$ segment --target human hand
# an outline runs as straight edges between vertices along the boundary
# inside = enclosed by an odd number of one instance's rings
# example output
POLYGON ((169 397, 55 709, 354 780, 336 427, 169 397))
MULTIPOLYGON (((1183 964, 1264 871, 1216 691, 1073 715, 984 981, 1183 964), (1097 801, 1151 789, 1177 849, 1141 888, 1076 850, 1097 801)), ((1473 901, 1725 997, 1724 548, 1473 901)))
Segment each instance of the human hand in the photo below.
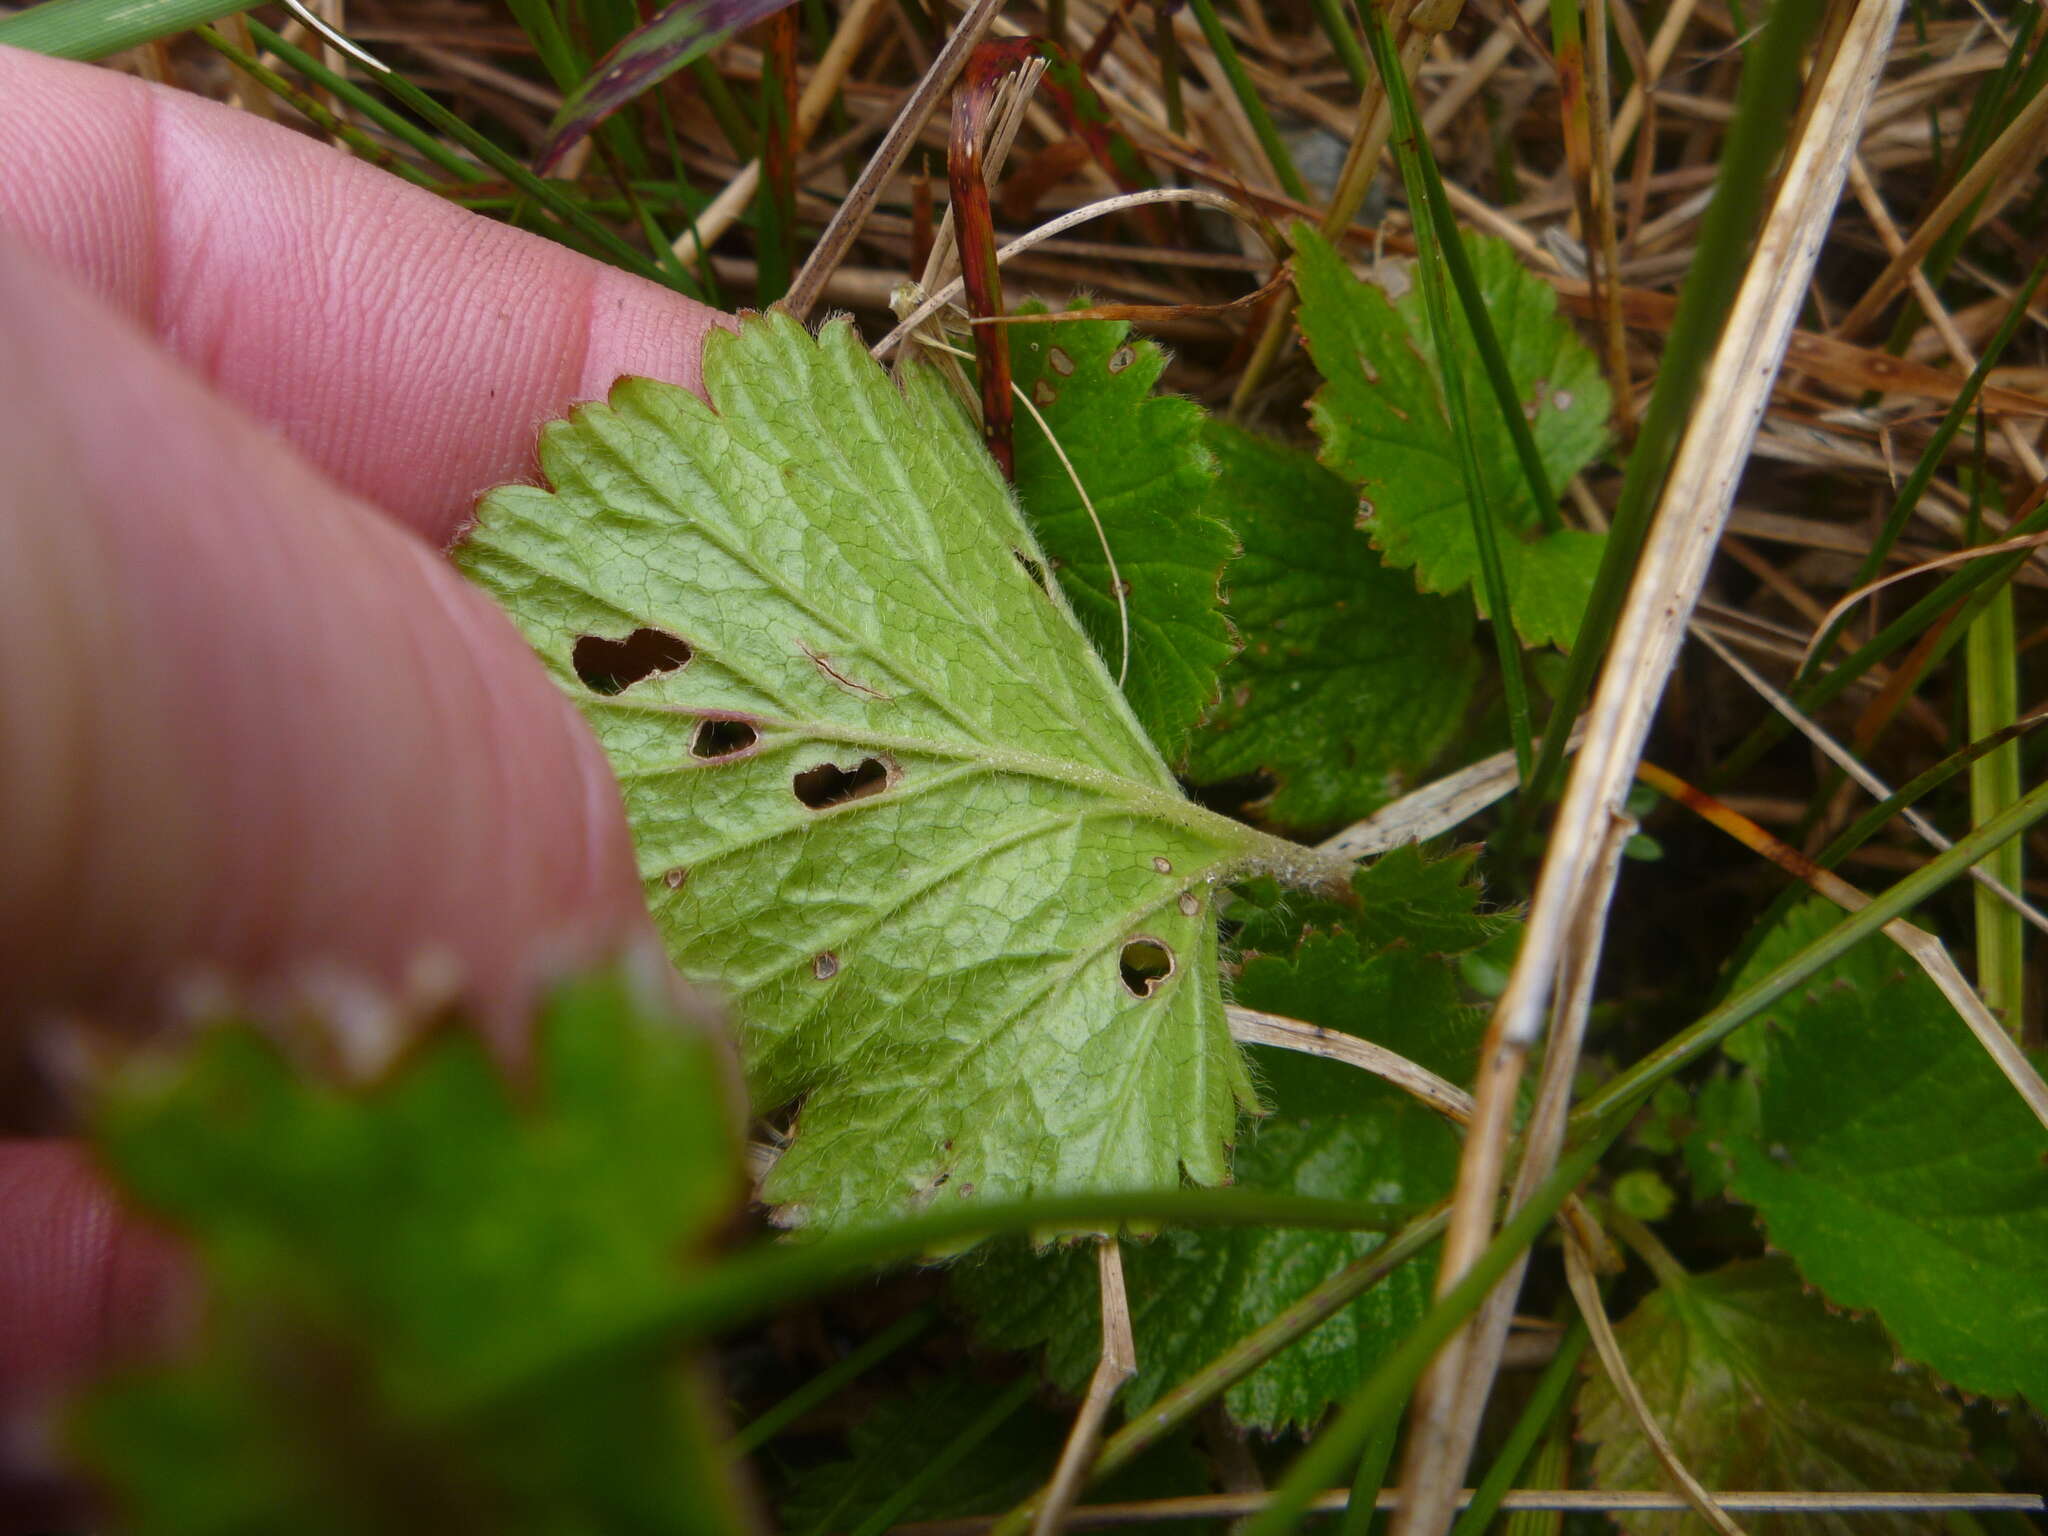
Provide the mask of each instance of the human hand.
MULTIPOLYGON (((107 72, 0 51, 0 464, 0 1006, 0 1080, 45 1020, 78 1013, 144 1028, 202 973, 254 992, 340 985, 399 993, 425 964, 450 975, 501 1043, 549 974, 650 938, 616 790, 598 747, 513 629, 438 557, 483 488, 530 474, 538 425, 632 372, 693 386, 710 311, 536 238, 478 219, 304 137, 212 104, 107 72)), ((40 1407, 91 1369, 161 1336, 173 1263, 161 1243, 122 1224, 77 1151, 61 1142, 0 1142, 0 1490, 0 1505, 35 1523, 17 1466, 40 1407)))

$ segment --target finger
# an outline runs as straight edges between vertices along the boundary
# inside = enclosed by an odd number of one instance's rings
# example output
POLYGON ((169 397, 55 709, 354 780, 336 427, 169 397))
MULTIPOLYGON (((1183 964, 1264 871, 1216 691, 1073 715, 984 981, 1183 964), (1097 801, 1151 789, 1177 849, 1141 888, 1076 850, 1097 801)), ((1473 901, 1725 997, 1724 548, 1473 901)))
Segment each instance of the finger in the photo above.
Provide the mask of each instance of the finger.
POLYGON ((465 519, 479 491, 532 473, 536 429, 578 400, 602 396, 620 374, 642 374, 696 388, 698 350, 717 313, 542 239, 472 215, 318 142, 238 111, 114 73, 0 49, 0 230, 12 230, 146 329, 250 414, 281 429, 300 452, 345 488, 387 509, 439 544, 465 519))
POLYGON ((0 1532, 64 1529, 83 1525, 75 1489, 51 1469, 60 1464, 60 1413, 78 1386, 91 1375, 146 1360, 187 1330, 195 1299, 190 1276, 167 1239, 123 1214, 77 1146, 54 1142, 0 1142, 0 1228, 10 1235, 0 1246, 0 1532))
POLYGON ((547 975, 648 932, 616 788, 598 747, 511 625, 423 542, 335 488, 113 316, 25 253, 0 241, 0 458, 13 478, 0 502, 0 951, 0 1019, 31 1019, 56 1008, 148 1016, 200 969, 249 985, 404 988, 430 958, 499 1026, 509 1025, 547 975))

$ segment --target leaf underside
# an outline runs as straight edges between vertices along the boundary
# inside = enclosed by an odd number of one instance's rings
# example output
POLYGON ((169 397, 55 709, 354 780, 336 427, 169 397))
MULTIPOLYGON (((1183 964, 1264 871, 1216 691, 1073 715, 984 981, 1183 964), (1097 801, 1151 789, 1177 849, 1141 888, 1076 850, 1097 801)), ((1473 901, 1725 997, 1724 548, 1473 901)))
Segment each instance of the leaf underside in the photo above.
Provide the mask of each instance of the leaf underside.
MULTIPOLYGON (((1804 1292, 1789 1263, 1769 1259, 1737 1264, 1654 1291, 1615 1332, 1638 1387, 1681 1461, 1711 1490, 1795 1490, 1808 1492, 1943 1491, 1951 1487, 1967 1459, 1957 1408, 1921 1373, 1897 1371, 1882 1331, 1870 1323, 1832 1314, 1820 1299, 1804 1292)), ((1595 1365, 1578 1398, 1581 1435, 1595 1442, 1594 1475, 1600 1489, 1666 1489, 1669 1483, 1633 1416, 1595 1365)), ((1744 1516, 1750 1536, 1906 1536, 1943 1530, 1940 1514, 1860 1513, 1744 1516)), ((1623 1513, 1613 1517, 1633 1536, 1672 1536, 1705 1528, 1696 1516, 1676 1513, 1623 1513)))
POLYGON ((1016 490, 1070 603, 1114 676, 1124 664, 1123 628, 1104 544, 1114 556, 1129 618, 1129 659, 1122 689, 1147 732, 1169 760, 1180 758, 1191 727, 1216 700, 1218 671, 1236 648, 1217 593, 1219 576, 1237 548, 1231 528, 1209 513, 1213 469, 1202 444, 1203 411, 1190 399, 1151 395, 1166 358, 1150 340, 1130 340, 1128 321, 1073 321, 1012 327, 1012 378, 1039 412, 1072 466, 1073 476, 1029 412, 1019 409, 1014 428, 1016 490), (1102 525, 1099 533, 1073 483, 1078 476, 1102 525))
MULTIPOLYGON (((1906 1353, 1968 1392, 2048 1400, 2048 1137, 1931 981, 1888 940, 1875 936, 1854 948, 1731 1040, 1729 1051, 1747 1063, 1746 1094, 1717 1096, 1723 1112, 1703 1136, 1732 1165, 1731 1192, 1761 1211, 1769 1236, 1835 1304, 1875 1310, 1906 1353)), ((1817 899, 1795 909, 1757 951, 1744 975, 1760 977, 1834 924, 1837 909, 1817 899)))
MULTIPOLYGON (((1310 404, 1325 463, 1359 488, 1358 518, 1393 566, 1412 569, 1427 593, 1471 589, 1481 605, 1478 550, 1421 294, 1413 285, 1398 299, 1356 277, 1328 245, 1303 226, 1296 233, 1301 328, 1325 385, 1310 404)), ((1605 445, 1610 396, 1595 359, 1557 310, 1551 290, 1521 268, 1510 248, 1498 239, 1467 237, 1474 272, 1542 462, 1555 491, 1594 461, 1605 445)), ((1501 534, 1498 541, 1515 629, 1526 643, 1569 647, 1578 630, 1604 536, 1568 528, 1546 535, 1494 396, 1485 388, 1476 345, 1461 317, 1456 320, 1481 475, 1501 534)))
MULTIPOLYGON (((1300 928, 1262 913, 1258 926, 1285 948, 1246 959, 1236 982, 1236 999, 1245 1005, 1373 1039, 1452 1079, 1467 1079, 1484 1017, 1461 1002, 1453 963, 1457 931, 1481 938, 1492 926, 1475 914, 1477 888, 1460 883, 1470 857, 1425 864, 1409 849, 1389 854, 1378 890, 1394 899, 1374 933, 1312 932, 1296 946, 1300 928)), ((1396 1088, 1342 1063, 1262 1047, 1253 1053, 1263 1093, 1273 1107, 1238 1151, 1236 1181, 1252 1189, 1422 1207, 1449 1194, 1460 1146, 1451 1126, 1396 1088)), ((1127 1413, 1140 1413, 1162 1392, 1384 1240, 1379 1234, 1247 1229, 1171 1232, 1123 1251, 1140 1370, 1119 1399, 1127 1413)), ((1236 1424, 1272 1432, 1311 1428, 1382 1360, 1429 1307, 1435 1261, 1426 1256, 1403 1267, 1230 1389, 1224 1405, 1236 1424)), ((955 1289, 975 1311, 987 1341, 1012 1347, 1046 1347, 1047 1370, 1064 1389, 1080 1391, 1098 1352, 1096 1264, 1087 1250, 1034 1255, 1011 1249, 986 1255, 956 1270, 955 1289)), ((1362 893, 1373 883, 1368 870, 1356 882, 1362 893)))
POLYGON ((796 1134, 765 1189, 790 1219, 828 1225, 898 1213, 936 1199, 1218 1183, 1250 1082, 1222 1015, 1212 903, 1217 882, 1247 864, 1299 861, 1281 845, 1188 803, 1079 627, 992 463, 936 375, 913 368, 900 394, 841 321, 812 336, 779 315, 710 338, 703 373, 715 410, 675 387, 634 379, 544 433, 540 462, 555 491, 509 486, 487 497, 462 563, 502 601, 596 728, 621 781, 651 908, 684 975, 721 985, 735 1003, 756 1108, 803 1100, 796 1134))

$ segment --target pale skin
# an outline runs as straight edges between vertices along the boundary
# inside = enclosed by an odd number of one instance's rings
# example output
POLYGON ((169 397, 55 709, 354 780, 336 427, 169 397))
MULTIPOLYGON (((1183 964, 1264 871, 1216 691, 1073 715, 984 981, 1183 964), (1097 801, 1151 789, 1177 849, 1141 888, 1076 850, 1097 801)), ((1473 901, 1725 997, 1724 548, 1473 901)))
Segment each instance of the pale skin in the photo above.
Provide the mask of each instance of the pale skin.
MULTIPOLYGON (((11 1070, 53 1015, 87 1015, 138 1031, 160 1018, 175 987, 201 971, 260 993, 336 974, 395 989, 430 956, 508 1048, 537 986, 563 968, 650 941, 626 827, 599 748, 512 628, 439 557, 483 489, 531 474, 537 426, 631 372, 694 386, 711 311, 543 241, 469 215, 309 139, 221 107, 110 73, 0 50, 0 824, 0 1067, 11 1070)), ((175 1330, 174 1265, 159 1242, 123 1223, 76 1148, 61 1141, 0 1141, 0 1530, 34 1528, 38 1515, 21 1427, 81 1376, 175 1330)))

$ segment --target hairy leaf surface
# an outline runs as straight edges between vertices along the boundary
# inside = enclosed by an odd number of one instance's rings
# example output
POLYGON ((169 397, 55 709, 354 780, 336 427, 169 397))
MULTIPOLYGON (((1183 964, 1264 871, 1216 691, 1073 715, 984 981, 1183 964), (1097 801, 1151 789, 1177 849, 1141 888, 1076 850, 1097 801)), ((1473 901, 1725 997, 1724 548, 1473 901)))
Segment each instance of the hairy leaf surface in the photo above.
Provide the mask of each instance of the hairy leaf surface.
MULTIPOLYGON (((2048 1398, 2048 1137, 1930 980, 1885 938, 1875 937, 1854 948, 1731 1040, 1730 1051, 1746 1061, 1749 1093, 1717 1096, 1720 1114, 1704 1136, 1731 1164, 1731 1192, 1760 1209, 1771 1240, 1837 1305, 1875 1309, 1906 1354, 1970 1392, 2048 1398)), ((1817 899, 1802 905, 1759 947, 1744 976, 1758 978, 1835 924, 1837 909, 1817 899)))
MULTIPOLYGON (((1260 1047, 1253 1055, 1271 1111, 1239 1150, 1236 1173, 1243 1187, 1422 1206, 1446 1195, 1456 1174, 1459 1140, 1449 1125, 1399 1090, 1348 1065, 1260 1047)), ((1131 1413, 1383 1240, 1379 1234, 1240 1229, 1228 1232, 1174 1232, 1124 1248, 1140 1371, 1120 1400, 1131 1413)), ((1484 1018, 1461 1003, 1452 965, 1414 942, 1364 943, 1347 931, 1313 933, 1288 953, 1248 959, 1236 983, 1237 999, 1248 1006, 1369 1037, 1450 1078, 1466 1079, 1484 1018)), ((1311 1427, 1384 1357, 1428 1307, 1435 1261, 1411 1262, 1230 1390, 1225 1405, 1238 1424, 1269 1430, 1311 1427)), ((1061 1386, 1077 1392, 1087 1380, 1097 1349, 1096 1263, 1086 1250, 1034 1255, 1012 1250, 961 1267, 955 1283, 977 1312, 991 1341, 1014 1347, 1047 1346, 1048 1369, 1061 1386)), ((1468 910, 1477 893, 1457 887, 1449 906, 1468 910)))
MULTIPOLYGON (((1301 328, 1325 385, 1310 404, 1324 462, 1360 489, 1356 515, 1393 566, 1413 569, 1424 592, 1452 592, 1469 587, 1483 610, 1478 557, 1460 464, 1421 294, 1414 286, 1393 300, 1377 285, 1360 281, 1326 243, 1302 226, 1296 233, 1301 328)), ((1472 265, 1545 470, 1557 493, 1604 449, 1610 396, 1595 359, 1562 317, 1549 288, 1523 270, 1504 241, 1468 236, 1472 265)), ((1545 535, 1508 431, 1483 377, 1476 346, 1460 314, 1456 319, 1482 478, 1500 533, 1499 544, 1515 629, 1528 644, 1571 645, 1600 559, 1601 535, 1568 529, 1545 535)))
MULTIPOLYGON (((1796 1490, 1809 1492, 1946 1491, 1968 1459, 1958 1411, 1922 1373, 1899 1371, 1881 1328, 1831 1313, 1819 1298, 1805 1292, 1790 1264, 1774 1259, 1734 1264, 1712 1274, 1667 1280, 1616 1331, 1636 1382, 1679 1457, 1709 1490, 1796 1490)), ((1602 1490, 1665 1489, 1669 1485, 1634 1417, 1595 1363, 1579 1395, 1580 1434, 1595 1443, 1594 1473, 1602 1490)), ((1862 1536, 1868 1532, 1931 1533, 1944 1529, 1940 1515, 1867 1514, 1742 1517, 1751 1536, 1862 1536)), ((1688 1513, 1633 1513, 1614 1516, 1634 1536, 1676 1536, 1701 1524, 1688 1513)))
POLYGON ((899 1212, 936 1199, 1219 1182, 1250 1083, 1222 1016, 1212 899, 1218 881, 1247 867, 1325 875, 1311 855, 1189 804, 1069 611, 1058 584, 1038 582, 1046 559, 966 421, 937 378, 917 370, 899 394, 842 321, 814 338, 781 316, 709 340, 704 375, 715 410, 679 389, 633 379, 544 434, 541 462, 556 491, 511 486, 488 497, 463 561, 508 606, 555 674, 580 698, 621 778, 651 905, 684 974, 722 985, 738 1005, 747 1073, 761 1110, 803 1099, 796 1138, 769 1178, 767 1196, 820 1225, 899 1212), (635 645, 666 663, 619 661, 635 645))
POLYGON ((483 1529, 533 1533, 605 1528, 714 1533, 743 1529, 706 1410, 705 1383, 665 1351, 591 1351, 656 1315, 741 1201, 735 1114, 722 1100, 723 1070, 711 1040, 614 978, 567 987, 544 1012, 530 1083, 507 1084, 473 1033, 448 1027, 419 1046, 388 1081, 366 1089, 337 1086, 301 1071, 270 1037, 244 1025, 215 1028, 174 1065, 150 1064, 122 1078, 99 1120, 100 1147, 122 1187, 190 1240, 210 1290, 203 1354, 102 1388, 83 1415, 89 1459, 130 1513, 123 1529, 184 1535, 288 1529, 326 1536, 483 1529), (498 1388, 536 1370, 546 1390, 505 1395, 498 1388))
POLYGON ((1074 471, 1072 475, 1031 413, 1019 410, 1014 429, 1016 491, 1077 616, 1114 676, 1124 665, 1125 639, 1104 542, 1113 555, 1127 610, 1129 659, 1123 689, 1140 721, 1168 760, 1179 759, 1191 728, 1217 698, 1217 672, 1236 649, 1217 593, 1219 577, 1237 547, 1231 529, 1210 514, 1213 469, 1202 442, 1203 411, 1190 399, 1151 395, 1166 359, 1154 342, 1130 339, 1128 322, 1070 321, 1011 328, 1012 376, 1043 418, 1074 471), (1102 526, 1099 534, 1074 483, 1078 476, 1102 526))
POLYGON ((1479 671, 1469 610, 1459 603, 1417 591, 1411 579, 1387 567, 1355 528, 1356 496, 1344 482, 1308 455, 1213 421, 1204 437, 1220 468, 1210 505, 1237 530, 1243 552, 1227 574, 1229 610, 1244 647, 1224 670, 1222 701, 1194 742, 1190 771, 1204 782, 1263 772, 1277 785, 1261 809, 1274 823, 1314 828, 1365 816, 1403 790, 1443 747, 1459 722, 1479 671))

